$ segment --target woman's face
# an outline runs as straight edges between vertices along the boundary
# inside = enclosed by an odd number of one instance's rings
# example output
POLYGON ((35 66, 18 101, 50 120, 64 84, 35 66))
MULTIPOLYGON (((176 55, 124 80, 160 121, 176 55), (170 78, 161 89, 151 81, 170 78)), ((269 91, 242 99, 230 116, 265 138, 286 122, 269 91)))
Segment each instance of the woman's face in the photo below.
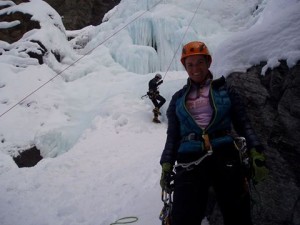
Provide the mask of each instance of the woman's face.
POLYGON ((194 56, 190 56, 185 59, 185 68, 191 80, 197 83, 203 84, 206 80, 208 78, 210 62, 208 62, 204 55, 192 55, 194 56))

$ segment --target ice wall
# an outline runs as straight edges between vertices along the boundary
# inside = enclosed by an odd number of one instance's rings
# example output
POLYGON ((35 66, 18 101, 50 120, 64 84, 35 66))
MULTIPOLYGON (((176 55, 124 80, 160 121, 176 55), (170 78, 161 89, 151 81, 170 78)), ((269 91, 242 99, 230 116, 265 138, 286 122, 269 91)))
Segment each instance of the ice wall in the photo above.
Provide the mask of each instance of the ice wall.
MULTIPOLYGON (((192 18, 192 13, 186 11, 185 15, 190 15, 186 18, 184 17, 178 20, 178 14, 182 10, 176 6, 171 6, 164 4, 159 4, 158 8, 149 7, 149 4, 156 1, 142 1, 138 4, 141 4, 140 8, 144 9, 137 12, 125 19, 118 19, 110 18, 109 22, 114 25, 118 25, 114 30, 125 28, 121 32, 106 43, 104 44, 110 48, 112 56, 114 59, 129 71, 142 74, 158 71, 175 70, 182 70, 182 66, 180 63, 180 56, 182 44, 182 40, 187 29, 189 23, 188 19, 192 18), (117 42, 113 40, 117 38, 117 42), (152 10, 146 10, 150 8, 152 10)), ((192 29, 188 33, 189 40, 196 40, 198 36, 196 31, 192 29)), ((123 10, 120 14, 116 9, 115 16, 121 17, 128 16, 127 12, 123 10)), ((103 29, 97 35, 102 35, 103 29)), ((137 5, 133 5, 132 8, 137 8, 137 5)), ((118 6, 121 8, 122 4, 118 6)))
POLYGON ((185 1, 179 0, 123 0, 114 9, 106 14, 104 23, 95 28, 94 36, 89 37, 91 41, 87 46, 86 51, 92 49, 98 44, 103 42, 105 46, 110 49, 110 53, 113 59, 128 71, 143 74, 151 73, 156 71, 179 70, 183 70, 180 60, 181 50, 183 45, 190 41, 199 40, 206 42, 212 54, 219 44, 237 31, 250 28, 257 20, 258 16, 263 8, 259 6, 268 0, 230 0, 226 1, 212 0, 204 0, 200 1, 189 0, 185 1))
POLYGON ((217 0, 205 1, 207 0, 198 1, 186 0, 188 1, 170 0, 123 0, 119 5, 114 8, 112 13, 108 13, 106 23, 99 25, 97 33, 99 40, 104 40, 111 35, 117 33, 104 44, 110 49, 112 57, 121 65, 129 71, 141 74, 151 73, 156 71, 179 70, 183 70, 180 60, 181 49, 184 44, 190 41, 199 40, 206 41, 213 55, 214 50, 220 42, 242 27, 246 28, 251 26, 256 22, 255 11, 262 0, 241 1, 235 0, 229 0, 225 2, 221 2, 217 0))

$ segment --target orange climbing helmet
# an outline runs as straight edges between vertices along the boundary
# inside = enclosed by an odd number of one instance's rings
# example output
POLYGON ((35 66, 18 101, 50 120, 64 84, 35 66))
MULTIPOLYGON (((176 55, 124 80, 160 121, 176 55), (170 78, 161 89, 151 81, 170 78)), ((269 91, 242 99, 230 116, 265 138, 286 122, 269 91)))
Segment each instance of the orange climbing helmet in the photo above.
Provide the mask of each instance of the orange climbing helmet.
POLYGON ((190 56, 195 55, 207 55, 209 59, 210 63, 212 59, 208 49, 206 45, 202 42, 198 41, 192 41, 194 42, 190 42, 183 46, 182 52, 181 59, 182 64, 184 65, 185 59, 190 56))

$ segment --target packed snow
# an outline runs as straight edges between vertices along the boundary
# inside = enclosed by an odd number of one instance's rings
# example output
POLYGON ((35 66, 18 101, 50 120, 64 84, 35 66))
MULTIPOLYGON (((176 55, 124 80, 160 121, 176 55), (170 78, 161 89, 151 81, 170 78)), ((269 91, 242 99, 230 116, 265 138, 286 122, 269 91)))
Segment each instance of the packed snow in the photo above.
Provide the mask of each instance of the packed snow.
MULTIPOLYGON (((173 93, 185 84, 187 75, 180 63, 181 47, 189 41, 200 40, 206 42, 213 57, 212 71, 216 78, 234 71, 244 71, 251 66, 263 61, 268 62, 263 72, 278 65, 278 60, 286 60, 291 68, 300 58, 300 0, 201 0, 197 1, 193 0, 124 0, 107 14, 99 26, 89 26, 79 31, 65 31, 61 18, 51 7, 41 0, 33 0, 17 5, 10 1, 0 1, 0 5, 9 5, 10 7, 0 10, 0 14, 11 13, 18 10, 33 14, 33 18, 41 23, 41 29, 35 29, 25 34, 18 42, 11 44, 0 41, 0 191, 0 217, 1 225, 109 225, 121 217, 133 216, 138 218, 135 224, 147 225, 160 224, 158 217, 162 206, 159 182, 161 169, 159 163, 166 136, 167 120, 165 113, 173 93), (148 82, 157 73, 162 73, 164 82, 160 87, 160 92, 168 100, 162 109, 161 124, 152 123, 152 102, 147 98, 140 98, 147 92, 148 82), (19 151, 36 145, 44 158, 36 166, 28 168, 18 168, 12 159, 19 151), (57 61, 53 54, 44 55, 44 64, 40 65, 36 59, 30 58, 23 52, 29 49, 35 52, 43 51, 36 44, 28 40, 39 40, 52 52, 60 53, 61 61, 57 61), (74 38, 67 42, 67 37, 74 38)), ((21 21, 0 22, 0 29, 16 26, 21 21)))

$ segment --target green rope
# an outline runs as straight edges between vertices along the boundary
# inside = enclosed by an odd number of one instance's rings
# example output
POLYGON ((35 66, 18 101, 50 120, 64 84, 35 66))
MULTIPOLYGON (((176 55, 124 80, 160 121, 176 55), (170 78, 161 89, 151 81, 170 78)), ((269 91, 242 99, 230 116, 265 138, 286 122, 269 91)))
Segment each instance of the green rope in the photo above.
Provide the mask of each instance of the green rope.
POLYGON ((125 224, 134 223, 138 221, 138 218, 136 217, 131 216, 133 217, 124 217, 117 220, 113 223, 109 224, 112 225, 121 224, 125 224), (129 221, 126 221, 127 220, 129 221))

